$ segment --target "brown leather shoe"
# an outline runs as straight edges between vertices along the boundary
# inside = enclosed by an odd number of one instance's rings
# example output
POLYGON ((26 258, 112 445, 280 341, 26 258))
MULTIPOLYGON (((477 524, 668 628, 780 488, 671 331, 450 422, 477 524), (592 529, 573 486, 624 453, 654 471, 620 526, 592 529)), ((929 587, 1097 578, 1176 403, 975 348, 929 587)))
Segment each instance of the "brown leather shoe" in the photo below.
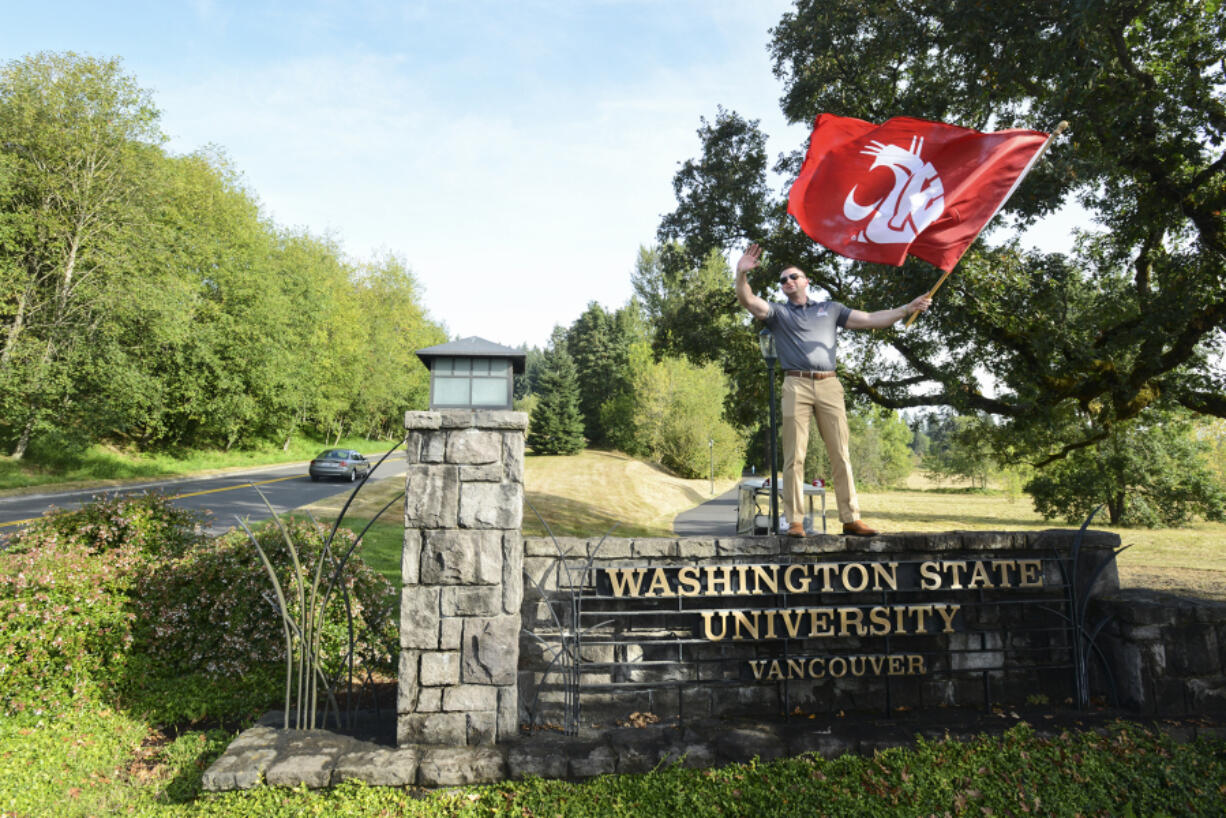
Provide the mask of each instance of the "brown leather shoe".
POLYGON ((803 523, 799 522, 795 522, 790 524, 787 532, 787 536, 796 537, 802 537, 806 536, 805 529, 804 531, 803 523))
POLYGON ((876 530, 871 528, 859 520, 843 524, 843 534, 857 536, 872 536, 880 533, 876 530))

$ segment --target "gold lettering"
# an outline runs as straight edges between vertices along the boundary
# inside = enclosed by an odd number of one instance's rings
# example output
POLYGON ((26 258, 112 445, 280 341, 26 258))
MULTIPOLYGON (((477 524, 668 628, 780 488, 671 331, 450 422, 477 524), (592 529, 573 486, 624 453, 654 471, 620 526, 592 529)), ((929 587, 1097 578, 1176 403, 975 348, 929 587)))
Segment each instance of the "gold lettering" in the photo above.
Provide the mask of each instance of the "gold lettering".
POLYGON ((808 669, 808 674, 810 678, 821 678, 825 676, 825 660, 821 658, 814 658, 809 662, 808 669))
POLYGON ((984 561, 975 561, 973 564, 972 574, 967 586, 968 589, 974 589, 980 587, 994 588, 984 561))
POLYGON ((805 671, 803 659, 797 660, 787 659, 788 673, 787 678, 791 679, 796 678, 805 678, 805 671))
POLYGON ((1016 569, 1017 565, 1016 561, 1012 560, 991 560, 992 567, 997 571, 998 578, 997 585, 1002 588, 1012 588, 1012 582, 1009 576, 1009 569, 1016 569))
POLYGON ((673 591, 668 582, 667 577, 663 568, 657 567, 654 572, 652 581, 647 593, 648 596, 654 595, 656 596, 671 597, 676 595, 673 591))
POLYGON ((943 633, 954 633, 953 622, 954 618, 960 609, 961 605, 957 604, 945 604, 932 606, 944 622, 943 633))
POLYGON ((847 671, 847 665, 846 660, 841 657, 835 657, 829 660, 828 666, 828 670, 831 676, 835 678, 840 678, 846 675, 847 671))
POLYGON ((869 579, 868 571, 863 564, 857 563, 849 563, 843 566, 842 577, 842 583, 845 589, 850 592, 858 592, 862 591, 867 587, 869 579), (854 584, 849 577, 853 569, 859 572, 859 579, 858 584, 854 584))
POLYGON ((942 584, 942 579, 939 572, 939 564, 932 561, 925 561, 920 565, 921 583, 921 590, 937 590, 941 588, 942 584))
POLYGON ((864 636, 867 630, 863 624, 863 611, 858 608, 842 607, 837 609, 840 621, 839 636, 853 635, 849 628, 854 621, 854 635, 859 636, 864 636))
POLYGON ((784 610, 780 612, 788 638, 796 638, 803 618, 804 611, 799 609, 793 609, 791 610, 784 610))
POLYGON ((888 674, 892 676, 899 675, 904 675, 905 671, 903 657, 899 655, 890 655, 888 658, 888 674))
POLYGON ((951 574, 951 583, 949 587, 954 590, 959 590, 964 589, 961 580, 961 572, 966 570, 967 566, 967 561, 942 561, 942 567, 951 574))
POLYGON ((747 660, 754 674, 756 680, 761 680, 766 664, 765 660, 747 660))
POLYGON ((764 566, 758 565, 752 566, 754 575, 754 594, 763 594, 768 592, 774 594, 778 594, 778 570, 779 566, 775 565, 764 566), (765 586, 769 591, 762 590, 765 586))
POLYGON ((882 606, 875 606, 869 610, 869 618, 873 625, 870 629, 870 634, 874 636, 880 636, 890 634, 890 629, 889 608, 882 606))
POLYGON ((828 593, 833 591, 833 587, 831 583, 831 575, 837 569, 837 565, 829 563, 824 563, 813 567, 822 574, 822 592, 828 593))
POLYGON ((679 591, 679 595, 688 597, 691 596, 697 596, 701 591, 701 586, 699 581, 697 568, 693 566, 685 566, 680 569, 678 573, 678 579, 680 586, 679 591))
POLYGON ((933 610, 933 605, 912 605, 907 607, 907 611, 915 616, 916 621, 916 625, 913 633, 920 634, 925 634, 928 632, 926 626, 924 615, 931 615, 933 610))
POLYGON ((862 677, 865 672, 865 656, 853 656, 849 658, 850 671, 852 675, 858 677, 862 677), (858 661, 858 668, 857 665, 857 659, 858 661))
POLYGON ((907 657, 909 662, 908 675, 926 675, 926 670, 924 658, 922 655, 911 655, 907 657))
POLYGON ((731 566, 706 566, 707 593, 710 595, 718 595, 725 596, 733 594, 732 587, 732 581, 731 566), (717 579, 716 574, 717 571, 722 571, 724 576, 717 579), (720 591, 715 590, 717 585, 722 585, 724 590, 720 591))
POLYGON ((748 593, 748 575, 749 565, 736 565, 735 568, 739 577, 739 584, 740 594, 748 593))
POLYGON ((723 639, 727 636, 727 611, 703 611, 701 613, 703 620, 705 638, 711 641, 719 641, 723 639), (718 615, 721 623, 720 631, 719 635, 715 635, 711 626, 711 621, 712 617, 718 615))
POLYGON ((874 590, 882 590, 882 582, 883 580, 890 590, 898 590, 897 574, 897 570, 899 563, 895 562, 884 563, 876 562, 873 563, 874 575, 874 590))
POLYGON ((835 635, 829 620, 833 612, 831 608, 814 608, 808 609, 811 619, 811 625, 810 638, 829 637, 835 635), (818 623, 819 617, 822 621, 822 625, 820 629, 818 623))
POLYGON ((765 612, 767 627, 764 639, 776 639, 775 622, 775 618, 778 612, 777 610, 772 609, 765 612))
POLYGON ((614 597, 631 596, 640 596, 643 577, 646 569, 638 568, 630 569, 610 568, 605 570, 609 577, 613 591, 614 597))
POLYGON ((745 638, 742 634, 742 626, 746 633, 750 634, 750 638, 756 640, 760 638, 759 631, 759 611, 745 612, 747 611, 732 611, 734 627, 734 640, 740 640, 745 638), (747 613, 752 613, 752 625, 747 613))
POLYGON ((1042 587, 1044 583, 1041 571, 1041 560, 1018 560, 1018 567, 1020 576, 1019 581, 1019 586, 1024 588, 1037 587, 1042 587))
POLYGON ((768 680, 779 680, 783 679, 782 669, 778 660, 772 660, 770 666, 770 670, 768 674, 768 680))
POLYGON ((787 567, 784 572, 784 580, 785 590, 790 593, 803 593, 807 592, 811 583, 811 579, 806 574, 806 566, 794 564, 787 567), (794 582, 792 578, 793 572, 800 572, 801 575, 800 582, 794 582))
POLYGON ((880 675, 885 661, 885 657, 880 655, 876 655, 869 658, 872 669, 873 675, 880 675))

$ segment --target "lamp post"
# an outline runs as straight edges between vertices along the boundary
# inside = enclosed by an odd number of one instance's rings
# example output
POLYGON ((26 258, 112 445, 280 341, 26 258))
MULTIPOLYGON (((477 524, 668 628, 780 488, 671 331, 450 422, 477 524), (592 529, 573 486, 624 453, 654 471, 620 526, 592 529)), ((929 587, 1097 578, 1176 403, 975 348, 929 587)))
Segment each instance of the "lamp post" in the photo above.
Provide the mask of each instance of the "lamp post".
POLYGON ((769 532, 778 535, 778 490, 776 445, 777 433, 775 399, 774 372, 777 358, 773 335, 769 329, 765 329, 760 332, 758 337, 760 349, 767 368, 770 398, 769 402, 770 434, 769 446, 771 475, 770 480, 770 517, 769 532))
POLYGON ((709 450, 710 469, 709 473, 710 483, 710 493, 713 497, 714 493, 713 470, 713 438, 709 438, 708 442, 709 450))

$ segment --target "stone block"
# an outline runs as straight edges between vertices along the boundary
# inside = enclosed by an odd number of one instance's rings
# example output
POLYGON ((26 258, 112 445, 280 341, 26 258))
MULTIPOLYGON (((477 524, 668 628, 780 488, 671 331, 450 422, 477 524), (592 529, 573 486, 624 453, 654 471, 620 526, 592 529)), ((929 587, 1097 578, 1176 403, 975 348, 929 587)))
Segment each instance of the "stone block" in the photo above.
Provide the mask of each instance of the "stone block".
POLYGON ((406 491, 405 504, 406 526, 416 528, 457 528, 459 507, 460 489, 457 466, 451 465, 412 465, 406 469, 406 491))
POLYGON ((443 710, 442 703, 443 691, 447 688, 439 687, 431 687, 427 688, 420 688, 418 695, 416 709, 411 712, 428 713, 439 712, 443 710))
POLYGON ((569 553, 581 559, 593 554, 600 560, 613 559, 628 559, 634 557, 632 539, 619 537, 600 537, 580 544, 580 547, 569 553))
POLYGON ((752 538, 748 537, 738 538, 721 538, 716 541, 716 548, 717 556, 756 556, 767 557, 779 554, 781 543, 774 538, 752 538))
POLYGON ((1213 627, 1205 625, 1188 625, 1174 630, 1167 642, 1166 657, 1173 672, 1180 676, 1200 676, 1219 675, 1221 670, 1219 652, 1216 631, 1213 627))
POLYGON ((503 478, 503 466, 499 463, 477 465, 460 465, 460 478, 462 482, 500 482, 503 478))
POLYGON ((632 556, 636 558, 670 558, 679 556, 679 550, 678 541, 674 539, 656 538, 633 539, 632 546, 632 556))
POLYGON ((446 433, 441 431, 423 433, 419 461, 428 464, 441 464, 445 461, 446 433))
POLYGON ((405 426, 406 430, 424 430, 439 429, 441 424, 441 415, 439 412, 427 411, 408 411, 405 415, 405 426))
POLYGON ((461 651, 461 678, 465 683, 499 685, 510 685, 516 682, 520 620, 518 615, 505 615, 491 618, 472 618, 465 621, 463 641, 461 651))
POLYGON ((206 791, 215 792, 239 789, 252 789, 261 783, 269 766, 277 757, 275 746, 253 747, 235 750, 233 742, 222 756, 215 761, 204 773, 202 779, 202 788, 206 791))
POLYGON ((463 624, 463 620, 459 618, 449 617, 441 620, 440 627, 439 649, 444 650, 459 650, 462 634, 463 624))
POLYGON ((473 412, 472 425, 478 428, 486 429, 515 430, 522 432, 526 431, 528 427, 529 417, 527 413, 510 410, 478 410, 473 412))
POLYGON ((555 558, 559 556, 559 548, 563 554, 584 555, 583 547, 586 541, 571 537, 558 537, 556 545, 552 538, 545 537, 524 538, 524 552, 526 557, 555 558))
POLYGON ((434 529, 426 532, 421 549, 421 581, 426 584, 447 585, 493 585, 502 582, 502 534, 496 531, 479 531, 456 529, 434 529))
POLYGON ((422 540, 422 532, 415 528, 406 528, 404 538, 401 561, 402 581, 404 585, 417 585, 420 580, 420 575, 422 540))
POLYGON ((497 741, 503 742, 518 736, 519 731, 518 684, 498 686, 496 723, 497 735, 497 741))
POLYGON ((501 460, 502 446, 502 435, 496 432, 470 428, 451 432, 448 436, 446 448, 446 462, 457 464, 496 464, 501 460))
POLYGON ((577 778, 589 778, 616 772, 616 757, 612 749, 606 745, 600 744, 584 748, 575 748, 572 752, 569 763, 570 776, 577 778))
POLYGON ((498 586, 443 586, 441 590, 441 612, 444 617, 463 616, 492 616, 502 612, 502 589, 498 586))
POLYGON ((414 650, 402 650, 399 658, 398 671, 398 688, 397 709, 398 713, 412 712, 417 706, 417 694, 420 686, 418 673, 419 665, 419 652, 414 650))
POLYGON ((714 558, 717 554, 716 542, 712 539, 694 538, 683 538, 678 541, 678 557, 693 559, 703 559, 714 558))
POLYGON ((402 747, 409 744, 419 744, 461 746, 465 745, 467 733, 467 719, 464 713, 438 713, 399 714, 397 725, 397 744, 402 747))
POLYGON ((454 651, 425 651, 421 653, 420 664, 419 684, 426 686, 454 685, 460 683, 460 663, 461 653, 454 651))
POLYGON ((339 752, 322 752, 318 753, 296 752, 291 754, 284 754, 270 765, 265 774, 265 781, 270 786, 290 788, 302 786, 313 789, 325 788, 331 785, 332 774, 336 761, 339 756, 339 752))
POLYGON ((446 688, 443 692, 442 707, 443 711, 497 711, 498 688, 490 685, 458 684, 446 688))
POLYGON ((503 590, 503 612, 509 614, 518 613, 523 602, 523 538, 517 530, 504 533, 502 540, 502 575, 501 582, 503 590))
POLYGON ((512 778, 519 779, 530 777, 553 779, 565 778, 568 773, 568 755, 574 751, 573 742, 563 738, 546 735, 534 735, 530 739, 517 743, 509 748, 507 754, 508 773, 512 778))
POLYGON ((407 433, 405 441, 405 459, 406 463, 412 465, 420 462, 420 458, 422 442, 422 435, 415 433, 407 433))
POLYGON ((509 482, 522 483, 524 471, 524 434, 517 432, 504 432, 503 440, 502 460, 505 480, 509 482))
POLYGON ((449 430, 470 428, 473 426, 474 414, 473 410, 459 409, 454 409, 440 412, 440 428, 449 430))
POLYGON ((436 649, 439 641, 439 587, 417 586, 404 586, 401 591, 401 614, 400 639, 402 648, 436 649))
POLYGON ((491 745, 495 743, 497 730, 497 716, 496 711, 467 711, 467 744, 471 746, 484 745, 491 745))
POLYGON ((518 483, 465 483, 459 489, 458 524, 462 528, 518 530, 521 526, 523 509, 523 486, 518 483))
POLYGON ((407 787, 416 783, 420 752, 418 748, 389 749, 379 748, 371 750, 356 750, 342 754, 337 760, 332 772, 332 785, 337 785, 351 779, 362 781, 371 786, 407 787))
POLYGON ((418 784, 425 787, 448 787, 492 783, 505 779, 506 763, 502 753, 495 748, 454 746, 424 748, 418 766, 418 784))

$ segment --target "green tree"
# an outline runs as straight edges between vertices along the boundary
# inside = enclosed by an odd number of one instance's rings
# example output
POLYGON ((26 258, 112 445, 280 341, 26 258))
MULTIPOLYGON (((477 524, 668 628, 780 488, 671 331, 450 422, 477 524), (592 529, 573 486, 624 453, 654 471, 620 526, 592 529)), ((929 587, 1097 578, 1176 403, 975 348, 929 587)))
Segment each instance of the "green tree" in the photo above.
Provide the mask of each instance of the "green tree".
MULTIPOLYGON (((1018 450, 1039 465, 1106 438, 1114 425, 1134 418, 1161 398, 1203 413, 1226 417, 1226 378, 1210 364, 1226 347, 1226 111, 1221 66, 1226 55, 1226 17, 1215 3, 1174 0, 1067 4, 1036 2, 872 3, 800 0, 772 31, 771 52, 784 89, 781 106, 789 122, 808 124, 822 111, 877 121, 902 113, 987 129, 1051 126, 1063 118, 1073 123, 1068 137, 1056 143, 1006 206, 1003 220, 1024 224, 1070 200, 1080 201, 1106 229, 1085 241, 1075 259, 1019 252, 1014 246, 976 243, 939 295, 936 307, 909 330, 851 334, 840 354, 850 387, 885 407, 946 406, 961 414, 983 412, 999 418, 997 448, 1018 450)), ((758 124, 721 109, 713 122, 702 122, 702 157, 684 164, 676 179, 678 207, 661 222, 660 239, 681 241, 692 255, 751 237, 763 243, 769 258, 751 284, 762 293, 780 262, 800 264, 836 301, 871 310, 930 288, 937 274, 924 263, 910 262, 900 269, 847 262, 812 243, 786 216, 783 198, 764 195, 768 169, 758 124)), ((784 156, 774 170, 794 177, 804 156, 799 148, 784 156)))
POLYGON ((579 407, 584 419, 584 434, 593 445, 607 445, 609 441, 600 413, 600 407, 616 393, 624 388, 623 378, 627 363, 628 340, 622 335, 614 314, 608 312, 596 302, 591 302, 582 315, 572 324, 567 333, 567 348, 575 362, 579 391, 579 407))
POLYGON ((555 328, 549 349, 545 353, 538 386, 539 401, 532 411, 526 443, 538 455, 576 454, 584 448, 583 418, 579 408, 578 378, 574 362, 567 349, 564 329, 555 328))
POLYGON ((139 207, 150 162, 163 138, 158 126, 158 113, 146 92, 120 70, 119 61, 44 53, 7 63, 0 70, 0 150, 5 183, 0 269, 4 273, 7 294, 0 320, 0 412, 9 431, 13 457, 23 457, 35 432, 53 428, 74 414, 76 371, 93 369, 98 329, 105 318, 101 306, 128 258, 132 239, 140 234, 148 213, 139 207))
POLYGON ((989 478, 997 471, 990 439, 990 422, 981 417, 946 415, 936 417, 933 441, 922 462, 923 467, 930 478, 938 481, 950 479, 962 479, 971 483, 972 487, 986 489, 989 478))
POLYGON ((1212 520, 1226 520, 1226 488, 1207 462, 1211 444, 1197 435, 1195 425, 1186 411, 1164 412, 1149 410, 1132 422, 1113 426, 1108 436, 1096 445, 1077 449, 1030 480, 1023 489, 1032 496, 1036 510, 1046 518, 1062 518, 1073 524, 1085 518, 1096 506, 1105 505, 1112 525, 1164 526, 1179 525, 1199 516, 1212 520))
MULTIPOLYGON (((852 470, 857 486, 882 487, 898 485, 912 472, 913 458, 909 445, 914 434, 900 416, 894 411, 871 406, 849 406, 848 421, 852 470)), ((820 477, 829 481, 831 472, 828 455, 814 420, 810 429, 803 479, 810 481, 820 477)))

